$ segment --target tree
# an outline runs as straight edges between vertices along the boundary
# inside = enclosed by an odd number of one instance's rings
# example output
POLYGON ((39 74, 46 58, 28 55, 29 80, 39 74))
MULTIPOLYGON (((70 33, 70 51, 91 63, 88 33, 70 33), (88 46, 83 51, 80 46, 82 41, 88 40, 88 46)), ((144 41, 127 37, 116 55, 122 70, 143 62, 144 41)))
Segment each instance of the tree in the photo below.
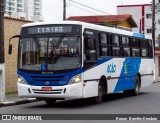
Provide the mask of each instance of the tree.
POLYGON ((112 22, 106 21, 104 24, 104 26, 110 27, 114 27, 117 28, 117 25, 120 23, 116 22, 112 22))

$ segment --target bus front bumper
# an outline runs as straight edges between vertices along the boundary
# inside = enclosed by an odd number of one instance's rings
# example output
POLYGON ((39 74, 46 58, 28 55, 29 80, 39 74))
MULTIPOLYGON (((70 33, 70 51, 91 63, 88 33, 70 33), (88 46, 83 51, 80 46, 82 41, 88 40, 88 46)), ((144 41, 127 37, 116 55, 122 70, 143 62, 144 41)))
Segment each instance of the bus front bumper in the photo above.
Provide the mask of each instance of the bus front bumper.
MULTIPOLYGON (((63 99, 75 99, 82 98, 82 90, 83 88, 82 83, 73 84, 69 85, 61 86, 48 86, 48 87, 53 89, 51 90, 44 91, 41 86, 33 86, 25 84, 17 83, 18 87, 18 96, 24 98, 43 98, 41 99, 46 98, 63 99)), ((44 87, 46 87, 45 85, 44 87)))

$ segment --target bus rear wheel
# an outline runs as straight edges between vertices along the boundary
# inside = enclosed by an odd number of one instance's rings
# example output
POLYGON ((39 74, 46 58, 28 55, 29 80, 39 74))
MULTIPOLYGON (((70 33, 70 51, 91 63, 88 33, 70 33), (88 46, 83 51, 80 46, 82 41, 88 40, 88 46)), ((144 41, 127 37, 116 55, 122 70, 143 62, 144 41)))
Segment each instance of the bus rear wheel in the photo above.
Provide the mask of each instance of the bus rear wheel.
POLYGON ((127 95, 138 96, 140 92, 140 80, 138 76, 137 76, 135 81, 135 85, 134 89, 130 90, 125 90, 124 93, 125 94, 127 95))
POLYGON ((98 96, 94 97, 93 98, 93 102, 96 104, 100 104, 102 102, 103 98, 103 89, 101 85, 99 85, 98 88, 98 96))
POLYGON ((45 101, 47 105, 51 106, 55 104, 56 100, 52 99, 46 99, 43 101, 45 101))

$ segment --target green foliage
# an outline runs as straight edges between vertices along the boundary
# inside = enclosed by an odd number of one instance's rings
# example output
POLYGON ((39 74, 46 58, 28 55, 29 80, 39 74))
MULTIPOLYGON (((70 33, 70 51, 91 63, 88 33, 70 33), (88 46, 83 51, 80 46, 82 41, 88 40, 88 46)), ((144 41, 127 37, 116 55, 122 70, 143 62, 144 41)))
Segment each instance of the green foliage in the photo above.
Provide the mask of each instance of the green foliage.
POLYGON ((111 22, 106 22, 105 21, 104 26, 110 27, 112 24, 111 22))

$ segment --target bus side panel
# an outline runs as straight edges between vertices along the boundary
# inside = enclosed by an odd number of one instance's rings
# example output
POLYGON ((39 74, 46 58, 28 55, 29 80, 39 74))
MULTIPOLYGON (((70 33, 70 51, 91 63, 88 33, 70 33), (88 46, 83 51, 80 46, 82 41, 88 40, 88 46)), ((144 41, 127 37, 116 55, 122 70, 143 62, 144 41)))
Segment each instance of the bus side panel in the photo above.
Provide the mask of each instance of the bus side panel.
POLYGON ((152 59, 142 59, 142 62, 140 67, 141 81, 141 87, 144 87, 152 84, 154 80, 154 75, 153 74, 154 68, 153 63, 154 65, 154 60, 152 59))
POLYGON ((121 71, 123 66, 123 63, 125 59, 122 58, 120 59, 115 58, 113 59, 106 60, 106 62, 99 62, 97 66, 88 70, 84 72, 84 81, 86 82, 84 88, 83 93, 84 97, 90 97, 97 96, 98 94, 98 87, 99 81, 102 76, 106 76, 104 77, 108 78, 110 77, 111 79, 108 79, 107 80, 107 92, 110 93, 114 92, 115 87, 117 84, 118 79, 117 78, 120 76, 121 71), (111 78, 115 78, 117 79, 114 79, 111 78), (113 69, 114 67, 114 71, 113 69))
POLYGON ((102 67, 107 69, 106 70, 107 75, 106 73, 107 78, 111 78, 110 77, 112 78, 106 81, 109 83, 107 84, 111 86, 108 86, 108 93, 113 93, 115 89, 115 87, 116 87, 119 80, 119 78, 121 74, 121 72, 123 68, 123 64, 125 60, 124 58, 115 58, 111 60, 112 61, 107 62, 106 67, 102 67), (112 67, 112 66, 114 66, 115 64, 116 68, 113 72, 112 67), (109 67, 110 65, 111 67, 109 67))
POLYGON ((93 97, 98 95, 98 81, 99 77, 98 70, 99 72, 98 66, 95 67, 90 69, 84 72, 83 76, 84 80, 83 96, 84 98, 93 97))
POLYGON ((139 58, 133 58, 135 59, 131 58, 126 58, 124 62, 123 63, 123 67, 119 76, 120 77, 115 87, 114 92, 116 92, 120 91, 133 89, 135 85, 135 80, 136 76, 139 71, 141 62, 141 59, 139 58))

